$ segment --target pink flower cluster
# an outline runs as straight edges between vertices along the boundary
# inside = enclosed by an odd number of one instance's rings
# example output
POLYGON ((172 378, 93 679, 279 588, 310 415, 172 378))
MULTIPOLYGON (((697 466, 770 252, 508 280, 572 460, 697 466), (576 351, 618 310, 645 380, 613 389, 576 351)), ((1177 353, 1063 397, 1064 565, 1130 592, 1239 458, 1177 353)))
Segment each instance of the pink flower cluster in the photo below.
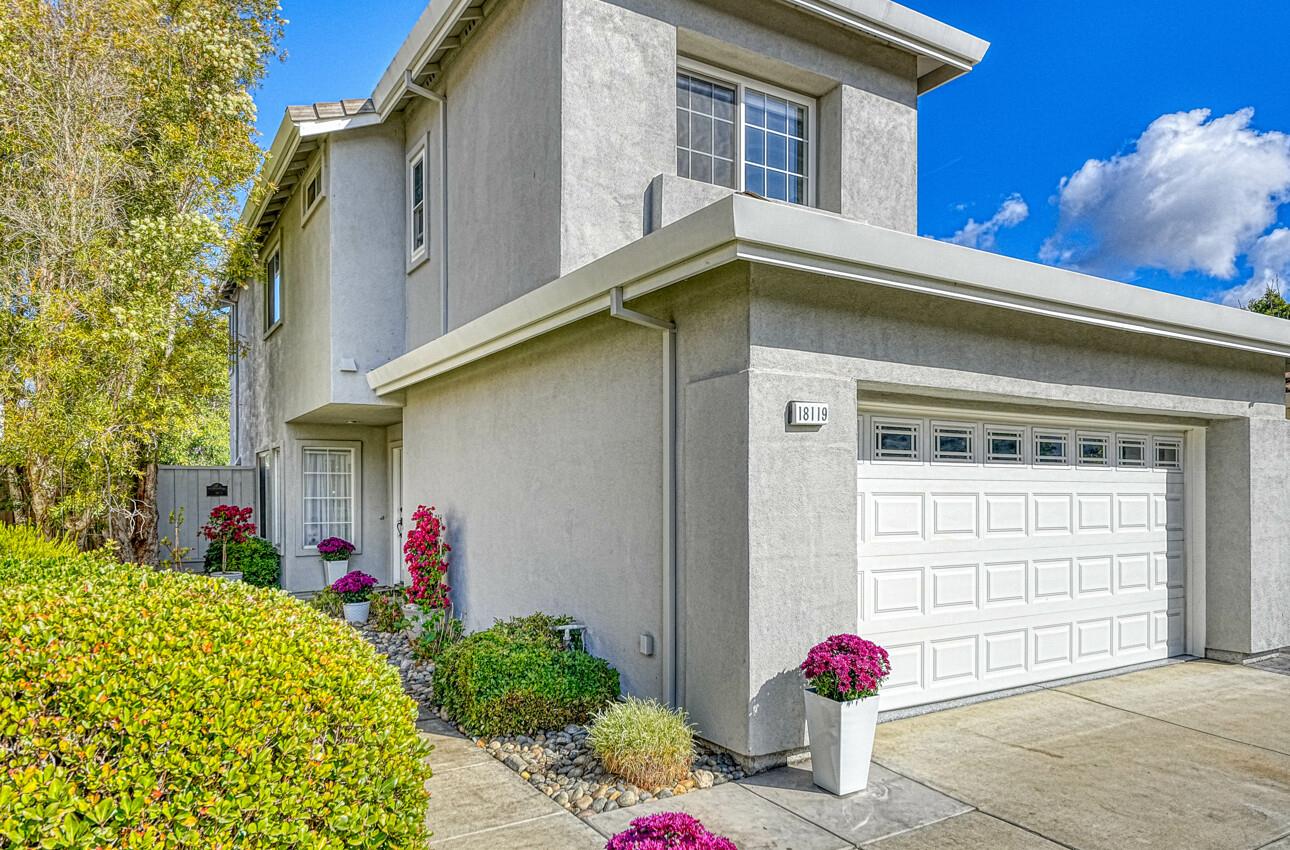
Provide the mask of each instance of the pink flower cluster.
POLYGON ((852 634, 833 635, 812 648, 800 668, 820 696, 843 702, 875 696, 882 682, 890 673, 890 663, 887 651, 883 647, 852 634))
POLYGON ((441 516, 436 513, 434 506, 420 505, 412 515, 414 526, 408 534, 404 544, 404 557, 413 582, 408 594, 408 600, 426 607, 447 609, 451 607, 450 594, 451 589, 446 580, 449 563, 447 554, 452 550, 446 541, 446 526, 441 516))
POLYGON ((244 542, 256 534, 256 525, 250 521, 253 509, 249 507, 244 508, 234 505, 219 505, 212 509, 207 523, 201 527, 200 532, 207 540, 217 543, 244 542))
POLYGON ((606 850, 737 850, 736 845, 727 838, 712 834, 696 818, 681 812, 665 812, 633 820, 628 829, 612 837, 606 845, 606 850))
POLYGON ((369 598, 371 589, 377 584, 377 580, 373 577, 358 570, 354 570, 346 574, 332 583, 331 590, 340 595, 344 602, 360 602, 369 598))

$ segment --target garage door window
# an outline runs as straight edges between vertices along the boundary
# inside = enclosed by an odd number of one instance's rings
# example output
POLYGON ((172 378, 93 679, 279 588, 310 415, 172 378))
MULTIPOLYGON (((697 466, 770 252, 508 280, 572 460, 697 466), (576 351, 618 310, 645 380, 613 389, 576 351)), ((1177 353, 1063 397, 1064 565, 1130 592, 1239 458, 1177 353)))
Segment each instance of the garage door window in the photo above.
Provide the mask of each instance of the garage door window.
POLYGON ((935 423, 933 427, 934 450, 932 459, 943 462, 972 462, 974 458, 975 428, 969 425, 935 423))
POLYGON ((1034 430, 1034 464, 1068 464, 1069 446, 1069 435, 1063 432, 1057 432, 1034 430))
POLYGON ((1181 440, 1166 438, 1156 438, 1154 442, 1155 458, 1155 465, 1160 468, 1181 469, 1181 440))
POLYGON ((1145 437, 1119 435, 1118 440, 1118 457, 1120 466, 1133 467, 1142 467, 1147 465, 1147 441, 1145 437))
POLYGON ((987 461, 993 463, 1024 463, 1024 444, 1025 430, 1018 428, 1007 428, 987 427, 986 432, 987 461))
POLYGON ((916 422, 881 420, 874 420, 874 457, 880 459, 919 460, 919 439, 920 423, 916 422))
POLYGON ((1080 434, 1078 438, 1079 447, 1078 462, 1082 465, 1104 466, 1110 464, 1110 435, 1080 434))

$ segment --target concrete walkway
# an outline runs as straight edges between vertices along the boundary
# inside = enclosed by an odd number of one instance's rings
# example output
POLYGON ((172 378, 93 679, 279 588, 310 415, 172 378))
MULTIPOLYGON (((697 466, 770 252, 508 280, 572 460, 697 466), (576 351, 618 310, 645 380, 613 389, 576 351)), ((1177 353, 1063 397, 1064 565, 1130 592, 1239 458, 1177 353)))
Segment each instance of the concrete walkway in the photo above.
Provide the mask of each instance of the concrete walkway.
POLYGON ((606 839, 460 734, 451 726, 437 719, 418 721, 418 728, 435 748, 430 757, 433 775, 428 784, 431 796, 427 812, 427 825, 432 834, 430 845, 437 850, 500 850, 504 848, 550 848, 554 850, 603 850, 606 839))
POLYGON ((685 810, 736 842, 740 849, 844 850, 857 847, 879 850, 1125 850, 1129 848, 1184 848, 1188 850, 1290 850, 1290 677, 1256 669, 1196 661, 1053 688, 881 724, 869 789, 842 799, 820 791, 811 784, 809 766, 785 768, 706 791, 594 816, 587 821, 606 837, 634 818, 660 810, 685 810))

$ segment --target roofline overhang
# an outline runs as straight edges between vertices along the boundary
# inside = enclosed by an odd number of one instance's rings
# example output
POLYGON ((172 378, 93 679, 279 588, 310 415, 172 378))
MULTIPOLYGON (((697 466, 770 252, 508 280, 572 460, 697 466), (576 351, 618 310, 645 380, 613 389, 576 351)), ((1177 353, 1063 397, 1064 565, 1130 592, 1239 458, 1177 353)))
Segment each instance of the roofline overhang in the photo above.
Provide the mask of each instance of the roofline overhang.
POLYGON ((620 287, 627 302, 731 262, 744 261, 794 269, 858 283, 887 287, 1096 326, 1279 357, 1290 357, 1290 323, 1276 318, 863 224, 814 210, 734 194, 530 292, 368 373, 368 384, 381 396, 396 392, 593 315, 609 312, 613 289, 620 287))

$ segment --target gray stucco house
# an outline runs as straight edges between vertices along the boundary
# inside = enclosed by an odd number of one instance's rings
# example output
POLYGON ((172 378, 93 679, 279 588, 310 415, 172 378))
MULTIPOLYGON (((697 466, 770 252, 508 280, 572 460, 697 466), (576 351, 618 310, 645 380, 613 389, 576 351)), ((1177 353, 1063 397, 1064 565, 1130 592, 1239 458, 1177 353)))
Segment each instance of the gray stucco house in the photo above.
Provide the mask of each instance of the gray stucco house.
POLYGON ((916 236, 918 99, 972 69, 988 46, 977 38, 884 0, 433 0, 369 98, 289 109, 273 142, 266 175, 278 191, 243 214, 260 238, 263 277, 231 292, 237 340, 233 457, 259 470, 261 524, 283 551, 286 588, 303 592, 323 584, 313 543, 335 533, 359 544, 356 566, 388 582, 401 580, 401 527, 418 503, 438 505, 451 527, 455 598, 469 628, 533 610, 571 613, 589 625, 591 647, 619 667, 627 690, 686 706, 704 737, 747 758, 770 758, 803 745, 798 665, 808 646, 832 633, 854 630, 889 647, 895 665, 884 707, 915 705, 1187 653, 1234 660, 1290 645, 1290 432, 1284 403, 1290 323, 916 236))

